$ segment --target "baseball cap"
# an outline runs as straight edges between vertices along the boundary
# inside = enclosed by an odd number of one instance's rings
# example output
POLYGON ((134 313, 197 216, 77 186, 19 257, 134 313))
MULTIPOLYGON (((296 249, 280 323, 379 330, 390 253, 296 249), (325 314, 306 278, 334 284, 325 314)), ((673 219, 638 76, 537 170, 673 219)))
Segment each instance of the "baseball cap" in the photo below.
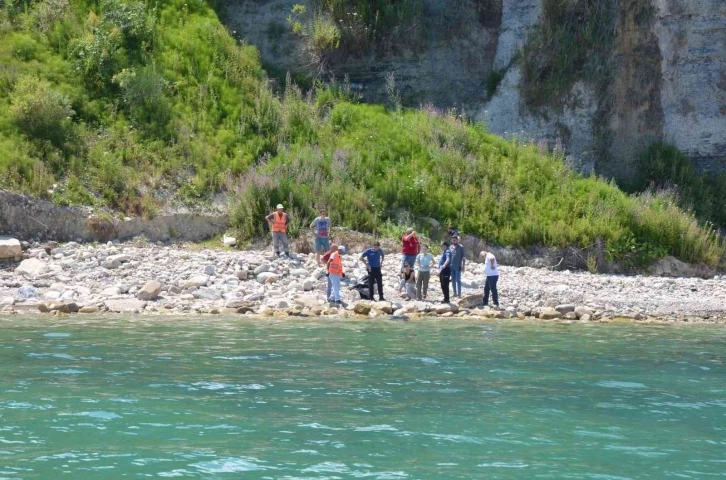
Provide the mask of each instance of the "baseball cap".
POLYGON ((284 209, 284 206, 282 204, 278 204, 276 208, 279 209, 284 209))
POLYGON ((345 247, 341 245, 342 246, 338 246, 338 251, 344 254, 346 253, 346 249, 345 247))

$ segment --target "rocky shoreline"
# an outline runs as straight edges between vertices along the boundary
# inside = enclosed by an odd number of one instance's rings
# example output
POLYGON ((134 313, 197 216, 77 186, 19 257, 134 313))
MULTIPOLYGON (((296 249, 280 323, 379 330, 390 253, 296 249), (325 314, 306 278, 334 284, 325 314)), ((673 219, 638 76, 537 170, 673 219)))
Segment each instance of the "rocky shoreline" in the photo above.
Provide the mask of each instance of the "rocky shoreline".
POLYGON ((389 302, 364 301, 352 287, 365 274, 364 265, 358 261, 359 252, 351 252, 343 257, 347 275, 342 286, 343 306, 330 305, 325 298, 326 279, 324 269, 316 264, 314 254, 294 254, 289 258, 274 258, 269 251, 241 251, 161 244, 108 243, 99 245, 71 243, 26 245, 17 262, 0 264, 0 314, 92 314, 109 313, 155 315, 215 314, 260 317, 289 317, 386 318, 403 321, 423 317, 501 319, 530 318, 568 322, 610 322, 624 320, 655 322, 726 323, 726 277, 715 276, 709 279, 607 275, 522 267, 500 267, 500 309, 486 308, 481 305, 483 286, 483 264, 470 262, 462 278, 464 297, 451 304, 443 304, 438 278, 432 274, 427 301, 406 301, 399 295, 396 273, 400 264, 400 254, 388 254, 384 263, 384 293, 389 302))

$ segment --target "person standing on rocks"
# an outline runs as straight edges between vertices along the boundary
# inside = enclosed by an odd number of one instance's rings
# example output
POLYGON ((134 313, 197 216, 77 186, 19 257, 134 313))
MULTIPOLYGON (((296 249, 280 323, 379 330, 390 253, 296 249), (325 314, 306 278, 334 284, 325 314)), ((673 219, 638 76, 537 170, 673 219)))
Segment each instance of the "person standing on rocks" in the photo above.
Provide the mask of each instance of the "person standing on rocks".
POLYGON ((344 275, 341 253, 338 249, 338 245, 331 245, 332 252, 327 263, 328 277, 330 279, 331 287, 331 296, 327 299, 337 304, 341 304, 340 289, 340 283, 341 279, 344 275))
POLYGON ((315 236, 315 240, 316 262, 318 262, 322 253, 330 249, 330 243, 329 239, 331 227, 331 221, 327 214, 326 210, 322 209, 320 212, 320 216, 314 219, 310 226, 315 236))
POLYGON ((428 286, 430 277, 430 268, 434 260, 433 255, 429 252, 429 248, 428 244, 423 244, 421 247, 421 251, 416 258, 417 271, 416 282, 416 298, 419 300, 425 300, 427 297, 428 286))
POLYGON ((461 276, 465 269, 465 261, 466 263, 464 248, 459 242, 459 236, 455 234, 452 238, 451 250, 452 254, 450 263, 451 269, 451 280, 454 296, 460 298, 461 296, 461 276))
POLYGON ((289 257, 289 245, 287 233, 287 228, 290 221, 290 218, 288 214, 284 212, 284 206, 281 204, 277 204, 276 211, 265 217, 266 220, 271 227, 273 242, 273 248, 275 255, 280 256, 281 246, 285 255, 289 257))
MULTIPOLYGON (((327 265, 330 259, 330 257, 335 250, 334 249, 335 245, 332 245, 325 254, 323 254, 319 260, 319 264, 325 266, 327 271, 327 265)), ((331 290, 332 288, 331 281, 328 274, 327 276, 326 299, 329 299, 331 295, 331 290)))
POLYGON ((495 256, 490 252, 486 251, 486 244, 484 248, 480 253, 480 257, 484 259, 485 265, 484 272, 486 276, 484 291, 483 303, 484 307, 488 305, 490 290, 492 294, 493 305, 498 308, 499 307, 497 287, 497 282, 499 277, 498 264, 495 256))
POLYGON ((419 240, 416 232, 412 228, 408 228, 405 234, 402 235, 402 254, 401 271, 403 271, 403 265, 407 263, 411 266, 413 266, 419 251, 419 240))
POLYGON ((374 283, 376 283, 378 289, 379 301, 385 301, 383 293, 382 270, 382 265, 384 258, 384 253, 380 247, 380 242, 375 241, 372 246, 372 247, 363 252, 360 258, 366 265, 368 273, 369 297, 372 301, 373 299, 374 283))
POLYGON ((443 297, 443 303, 450 303, 449 292, 449 286, 451 274, 450 264, 452 254, 448 243, 442 242, 443 251, 438 263, 439 271, 439 276, 443 297))

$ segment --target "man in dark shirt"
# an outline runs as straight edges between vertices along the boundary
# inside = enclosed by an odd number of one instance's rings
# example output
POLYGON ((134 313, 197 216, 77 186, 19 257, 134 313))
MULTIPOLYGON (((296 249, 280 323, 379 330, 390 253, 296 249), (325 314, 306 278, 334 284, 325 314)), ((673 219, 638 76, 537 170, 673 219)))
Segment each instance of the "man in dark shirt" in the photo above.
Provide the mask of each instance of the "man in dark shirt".
POLYGON ((449 295, 449 288, 451 273, 450 265, 451 259, 451 251, 447 242, 442 242, 441 247, 442 245, 443 251, 438 264, 439 270, 439 275, 442 292, 444 297, 443 302, 448 304, 450 300, 449 295))
POLYGON ((451 253, 452 253, 451 262, 451 280, 454 296, 455 297, 461 297, 461 276, 465 268, 465 256, 464 247, 459 242, 459 236, 455 234, 452 238, 451 253))
POLYGON ((368 274, 369 296, 372 301, 373 299, 374 282, 377 284, 379 297, 379 301, 384 301, 381 269, 384 258, 384 253, 380 248, 380 243, 376 240, 372 246, 372 247, 363 252, 360 258, 367 266, 368 274))

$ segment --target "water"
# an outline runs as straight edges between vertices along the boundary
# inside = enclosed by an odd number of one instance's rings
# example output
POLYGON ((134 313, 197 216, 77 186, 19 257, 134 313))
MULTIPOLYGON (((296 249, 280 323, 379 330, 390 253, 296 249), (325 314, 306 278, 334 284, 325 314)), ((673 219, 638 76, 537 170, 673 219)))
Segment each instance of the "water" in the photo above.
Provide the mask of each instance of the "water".
POLYGON ((427 321, 413 323, 291 320, 252 321, 225 319, 28 319, 15 317, 0 320, 0 479, 202 478, 207 479, 460 479, 549 478, 553 479, 726 478, 726 327, 687 327, 616 325, 541 325, 517 322, 490 323, 427 321))

